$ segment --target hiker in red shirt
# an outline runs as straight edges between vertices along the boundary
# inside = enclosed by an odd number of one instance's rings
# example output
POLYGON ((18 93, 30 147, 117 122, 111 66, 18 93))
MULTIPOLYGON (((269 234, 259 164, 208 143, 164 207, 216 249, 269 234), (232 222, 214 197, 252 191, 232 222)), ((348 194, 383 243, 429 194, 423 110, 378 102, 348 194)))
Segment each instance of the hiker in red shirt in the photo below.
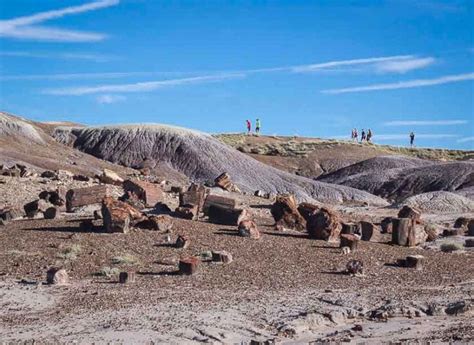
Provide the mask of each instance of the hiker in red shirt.
POLYGON ((248 120, 246 120, 247 130, 247 134, 250 135, 251 133, 251 122, 248 120))

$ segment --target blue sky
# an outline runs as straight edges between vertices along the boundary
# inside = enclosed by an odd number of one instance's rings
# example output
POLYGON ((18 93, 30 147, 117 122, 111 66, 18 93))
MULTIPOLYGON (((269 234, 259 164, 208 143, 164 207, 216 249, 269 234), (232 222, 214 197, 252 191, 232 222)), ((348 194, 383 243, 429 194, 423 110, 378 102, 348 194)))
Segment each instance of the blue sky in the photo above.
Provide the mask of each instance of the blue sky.
POLYGON ((244 130, 245 120, 260 117, 264 134, 336 137, 348 136, 352 127, 373 129, 375 142, 405 146, 411 129, 417 134, 417 145, 454 148, 474 148, 474 1, 403 0, 369 1, 165 1, 125 0, 75 1, 2 0, 0 4, 0 110, 43 121, 69 120, 89 124, 151 122, 170 124, 212 132, 235 132, 244 130))

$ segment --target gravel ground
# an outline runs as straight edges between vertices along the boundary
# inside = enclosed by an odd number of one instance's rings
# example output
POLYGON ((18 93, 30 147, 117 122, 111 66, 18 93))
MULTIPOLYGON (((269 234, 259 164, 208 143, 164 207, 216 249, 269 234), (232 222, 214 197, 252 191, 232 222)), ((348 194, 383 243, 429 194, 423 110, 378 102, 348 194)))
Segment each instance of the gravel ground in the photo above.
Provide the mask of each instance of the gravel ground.
MULTIPOLYGON (((465 252, 460 254, 363 242, 355 253, 343 256, 337 246, 307 238, 305 234, 273 231, 266 199, 242 196, 241 203, 250 205, 264 234, 261 240, 256 241, 236 236, 236 228, 197 221, 174 219, 173 241, 179 233, 189 236, 192 244, 186 249, 177 249, 166 244, 164 233, 137 229, 126 235, 79 231, 79 220, 90 217, 91 209, 57 220, 33 219, 12 222, 0 229, 0 303, 3 311, 0 316, 0 340, 35 340, 41 342, 105 342, 110 341, 142 343, 148 341, 175 343, 209 342, 214 343, 238 343, 242 341, 275 339, 279 342, 337 341, 360 340, 370 343, 392 340, 474 341, 471 310, 456 316, 439 315, 425 316, 429 304, 436 304, 444 308, 450 303, 462 300, 470 305, 474 286, 474 252, 465 252), (191 276, 176 275, 179 257, 201 254, 205 250, 228 250, 235 259, 231 264, 202 263, 198 274, 191 276), (63 265, 69 272, 71 285, 59 287, 42 285, 46 270, 53 265, 63 265), (133 285, 118 284, 116 275, 110 278, 96 275, 105 267, 137 271, 137 280, 133 285), (423 271, 396 267, 391 264, 409 254, 423 254, 427 260, 423 271), (341 273, 350 259, 363 260, 365 268, 364 276, 352 277, 341 273), (382 307, 390 310, 388 322, 373 322, 369 317, 372 311, 382 307), (136 261, 114 265, 113 258, 132 256, 136 261), (63 256, 69 248, 76 248, 75 257, 63 256), (359 323, 364 331, 350 330, 359 323)), ((343 208, 347 217, 360 217, 364 214, 377 218, 390 214, 393 209, 343 208)), ((166 201, 171 205, 177 201, 171 194, 166 201)), ((452 215, 442 220, 452 222, 456 215, 452 215)))

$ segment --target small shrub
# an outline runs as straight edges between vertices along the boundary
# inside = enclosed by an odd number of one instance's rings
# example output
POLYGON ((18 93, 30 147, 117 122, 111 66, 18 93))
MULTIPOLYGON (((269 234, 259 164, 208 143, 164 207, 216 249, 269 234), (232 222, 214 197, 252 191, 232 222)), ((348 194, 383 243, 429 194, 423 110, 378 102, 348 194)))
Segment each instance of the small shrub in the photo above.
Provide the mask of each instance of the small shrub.
POLYGON ((113 264, 117 264, 118 265, 123 264, 128 265, 132 265, 138 262, 138 260, 133 256, 129 254, 124 254, 124 255, 113 257, 111 261, 112 261, 113 264))
POLYGON ((71 260, 76 260, 78 255, 81 251, 81 246, 77 244, 75 244, 71 246, 66 248, 60 253, 58 254, 58 258, 65 259, 63 260, 68 260, 73 261, 71 260))
POLYGON ((448 253, 460 250, 464 249, 463 248, 461 244, 452 242, 454 243, 445 243, 440 246, 440 250, 443 252, 448 253))
POLYGON ((117 276, 120 272, 121 271, 117 268, 106 267, 108 266, 101 268, 101 270, 94 275, 99 276, 110 278, 114 276, 117 276))

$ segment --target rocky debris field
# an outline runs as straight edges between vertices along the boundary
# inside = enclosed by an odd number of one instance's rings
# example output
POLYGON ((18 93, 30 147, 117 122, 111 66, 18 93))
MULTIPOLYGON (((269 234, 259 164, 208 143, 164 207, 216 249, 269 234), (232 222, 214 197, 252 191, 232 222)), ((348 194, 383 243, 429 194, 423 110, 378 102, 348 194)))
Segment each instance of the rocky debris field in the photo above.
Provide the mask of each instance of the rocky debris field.
POLYGON ((225 343, 267 341, 276 343, 339 341, 473 341, 472 308, 474 250, 465 245, 474 233, 474 215, 428 215, 415 208, 392 209, 369 206, 345 205, 299 204, 292 195, 271 196, 258 190, 255 196, 234 190, 231 174, 219 174, 211 187, 196 185, 182 186, 146 181, 147 177, 139 174, 125 179, 105 171, 95 179, 80 182, 57 172, 28 177, 4 176, 0 191, 1 203, 10 205, 0 213, 5 222, 0 227, 0 294, 3 313, 0 317, 1 341, 69 342, 86 341, 192 343, 204 342, 225 343), (21 214, 21 206, 42 201, 56 205, 59 212, 53 219, 45 219, 46 214, 40 206, 31 218, 21 214), (6 219, 10 209, 19 210, 16 217, 6 219), (409 257, 417 260, 414 267, 406 267, 409 257))

